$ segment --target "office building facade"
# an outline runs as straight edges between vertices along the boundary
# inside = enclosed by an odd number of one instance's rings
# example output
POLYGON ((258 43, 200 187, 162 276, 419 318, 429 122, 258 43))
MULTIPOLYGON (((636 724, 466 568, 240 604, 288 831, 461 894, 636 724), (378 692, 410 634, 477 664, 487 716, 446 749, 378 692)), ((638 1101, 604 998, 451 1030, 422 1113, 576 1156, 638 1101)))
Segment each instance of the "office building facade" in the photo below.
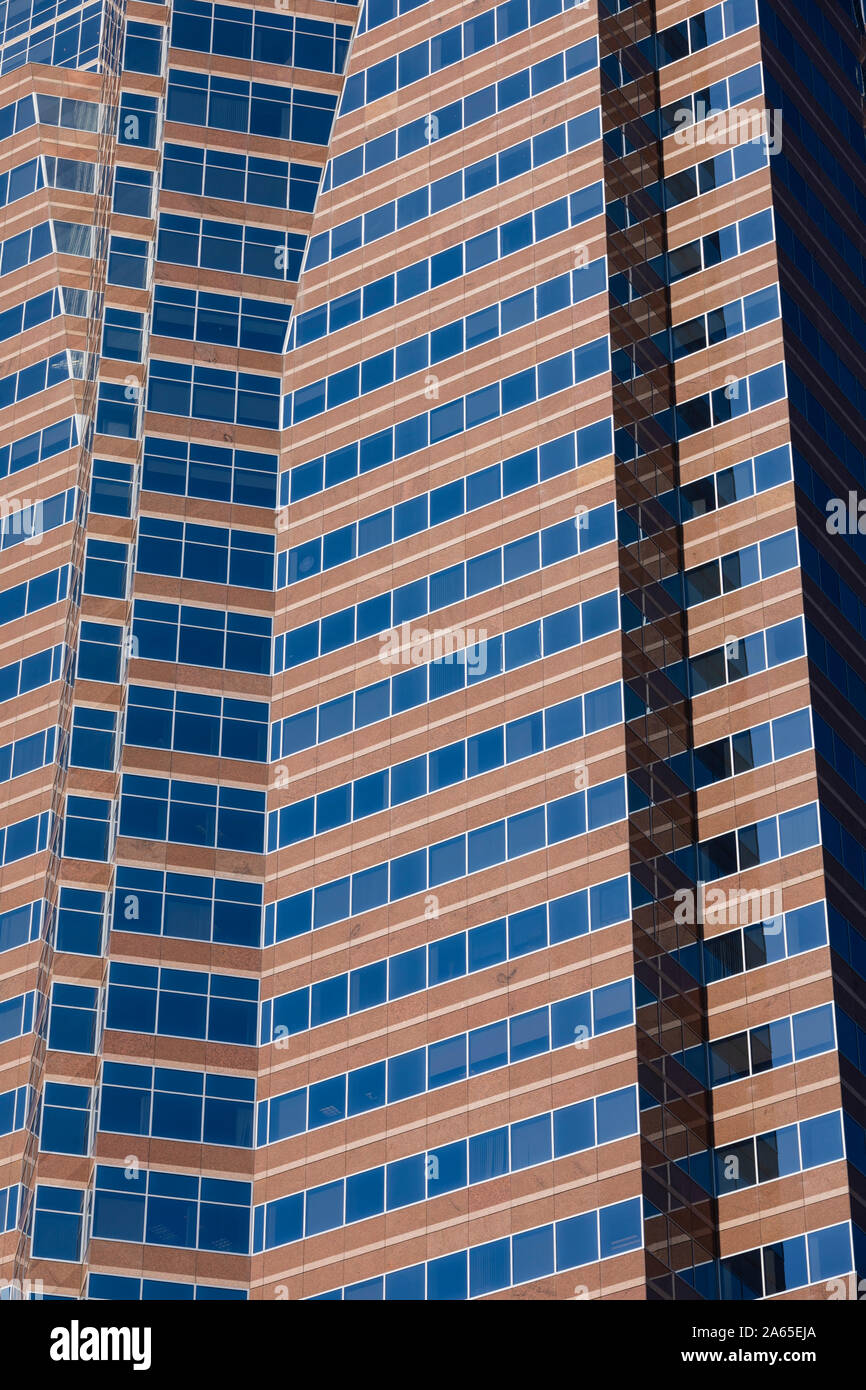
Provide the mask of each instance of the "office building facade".
POLYGON ((0 942, 0 1279, 5 1297, 113 1300, 814 1299, 849 1297, 866 1270, 866 723, 863 369, 863 15, 858 0, 666 0, 217 4, 209 0, 22 0, 5 8, 0 56, 0 175, 5 201, 0 267, 0 492, 2 499, 0 942))

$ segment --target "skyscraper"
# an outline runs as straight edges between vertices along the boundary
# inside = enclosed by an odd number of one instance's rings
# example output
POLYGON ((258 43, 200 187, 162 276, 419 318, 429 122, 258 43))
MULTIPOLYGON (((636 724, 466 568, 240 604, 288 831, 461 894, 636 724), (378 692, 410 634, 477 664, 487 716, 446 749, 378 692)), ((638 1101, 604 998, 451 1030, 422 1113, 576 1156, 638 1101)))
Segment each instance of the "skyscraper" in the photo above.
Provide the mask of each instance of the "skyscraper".
POLYGON ((294 2, 18 0, 2 10, 0 144, 5 207, 0 264, 2 550, 0 976, 0 1274, 5 1296, 104 1299, 727 1299, 835 1297, 866 1270, 866 597, 863 324, 863 14, 856 0, 582 0, 294 2))

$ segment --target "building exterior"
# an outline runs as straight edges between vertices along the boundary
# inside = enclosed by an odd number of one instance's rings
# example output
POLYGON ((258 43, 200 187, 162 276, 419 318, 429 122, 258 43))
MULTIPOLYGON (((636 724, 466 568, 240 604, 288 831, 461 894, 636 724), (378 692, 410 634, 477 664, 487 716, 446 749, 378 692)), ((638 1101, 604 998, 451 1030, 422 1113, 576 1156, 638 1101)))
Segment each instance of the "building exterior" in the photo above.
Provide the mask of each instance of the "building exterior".
POLYGON ((525 0, 214 3, 210 0, 18 0, 0 10, 0 178, 5 204, 0 252, 0 484, 3 560, 0 651, 0 1281, 4 1297, 85 1299, 822 1299, 848 1296, 866 1271, 866 608, 864 382, 863 14, 857 0, 525 0))

